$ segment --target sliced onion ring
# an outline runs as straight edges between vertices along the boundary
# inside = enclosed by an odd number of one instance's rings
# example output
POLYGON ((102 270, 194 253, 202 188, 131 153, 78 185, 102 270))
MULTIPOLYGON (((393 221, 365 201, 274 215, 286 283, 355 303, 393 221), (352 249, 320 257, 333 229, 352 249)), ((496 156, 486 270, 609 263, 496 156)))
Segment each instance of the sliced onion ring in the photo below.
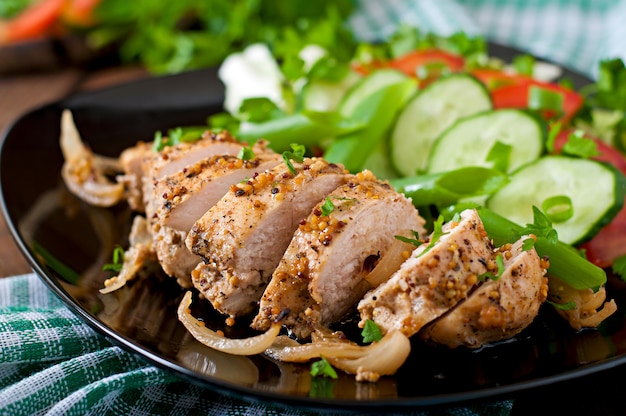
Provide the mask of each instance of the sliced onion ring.
POLYGON ((179 305, 177 313, 179 319, 194 338, 201 343, 216 350, 235 355, 253 355, 263 353, 273 342, 279 333, 281 326, 280 324, 274 324, 264 333, 260 335, 242 339, 235 339, 227 338, 207 328, 204 323, 192 316, 189 308, 192 300, 192 295, 191 291, 187 291, 184 296, 179 305))
POLYGON ((266 355, 279 361, 292 362, 305 362, 313 358, 323 356, 334 366, 349 373, 358 374, 368 373, 377 376, 394 374, 407 358, 411 349, 409 338, 399 331, 393 331, 388 333, 378 342, 365 346, 360 346, 349 341, 339 342, 335 340, 314 342, 307 344, 300 344, 285 336, 278 337, 272 345, 266 351, 266 355))
MULTIPOLYGON (((401 265, 406 259, 402 252, 408 251, 410 253, 416 248, 413 244, 396 239, 394 241, 389 248, 383 255, 372 271, 363 278, 374 288, 389 279, 390 276, 399 269, 401 265)), ((408 237, 408 233, 403 233, 402 236, 408 237)))

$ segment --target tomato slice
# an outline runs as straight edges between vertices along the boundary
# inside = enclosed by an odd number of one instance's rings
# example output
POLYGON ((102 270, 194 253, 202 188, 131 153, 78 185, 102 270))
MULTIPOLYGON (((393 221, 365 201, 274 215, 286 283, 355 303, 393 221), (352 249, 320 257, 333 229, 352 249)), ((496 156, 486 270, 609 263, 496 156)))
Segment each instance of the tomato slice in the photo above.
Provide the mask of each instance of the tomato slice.
POLYGON ((498 69, 482 68, 472 70, 470 73, 477 78, 491 91, 505 86, 518 85, 527 85, 533 82, 533 79, 529 77, 517 74, 508 73, 498 69))
POLYGON ((357 64, 353 65, 353 69, 358 73, 365 76, 375 69, 390 68, 398 70, 408 75, 419 79, 420 85, 424 85, 431 82, 446 72, 459 72, 465 69, 465 61, 462 56, 438 49, 427 49, 425 50, 415 50, 388 61, 375 61, 366 65, 362 64, 357 64))
POLYGON ((465 66, 465 59, 461 56, 437 49, 428 49, 426 50, 415 50, 394 59, 389 62, 389 66, 405 73, 410 76, 416 76, 421 79, 433 79, 439 77, 444 71, 457 72, 462 71, 465 66))
POLYGON ((11 20, 7 22, 2 31, 2 39, 0 39, 0 43, 4 42, 8 43, 28 40, 43 36, 47 33, 57 20, 61 13, 65 4, 65 0, 44 0, 35 3, 11 20))
MULTIPOLYGON (((562 122, 568 122, 583 105, 583 98, 576 92, 556 84, 539 81, 527 75, 514 74, 495 69, 475 69, 470 73, 480 80, 491 92, 494 108, 528 108, 529 96, 531 87, 537 87, 558 93, 563 95, 563 114, 561 118, 562 122)), ((554 114, 546 111, 543 115, 547 118, 551 118, 554 114)))
MULTIPOLYGON (((603 268, 610 267, 614 260, 622 256, 626 255, 626 198, 624 207, 608 225, 603 228, 590 240, 582 244, 580 248, 584 249, 588 260, 598 266, 603 268)), ((626 158, 616 149, 604 142, 592 136, 584 135, 596 142, 600 154, 593 159, 610 163, 626 175, 626 158)), ((555 139, 554 146, 556 151, 560 151, 566 142, 569 135, 574 130, 564 130, 558 134, 555 139)))

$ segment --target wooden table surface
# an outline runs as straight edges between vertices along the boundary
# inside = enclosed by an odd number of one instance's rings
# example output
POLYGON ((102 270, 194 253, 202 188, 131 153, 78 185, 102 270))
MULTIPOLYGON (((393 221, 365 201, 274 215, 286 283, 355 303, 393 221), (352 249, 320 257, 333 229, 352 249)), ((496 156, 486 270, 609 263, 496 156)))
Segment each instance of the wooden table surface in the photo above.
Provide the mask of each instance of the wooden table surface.
MULTIPOLYGON (((130 81, 144 77, 148 75, 144 69, 137 67, 111 67, 92 71, 76 68, 61 69, 48 72, 37 72, 25 74, 0 75, 0 138, 5 130, 10 127, 11 123, 23 114, 37 107, 57 100, 77 92, 91 90, 130 81)), ((31 268, 14 241, 6 224, 4 217, 0 215, 0 277, 4 277, 31 272, 31 268)))

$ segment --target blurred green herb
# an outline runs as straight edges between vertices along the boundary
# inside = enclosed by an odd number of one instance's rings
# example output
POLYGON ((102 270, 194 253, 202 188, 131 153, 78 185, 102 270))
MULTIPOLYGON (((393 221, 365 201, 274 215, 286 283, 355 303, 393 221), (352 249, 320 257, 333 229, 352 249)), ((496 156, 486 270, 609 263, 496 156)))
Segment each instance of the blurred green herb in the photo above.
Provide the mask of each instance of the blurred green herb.
POLYGON ((304 2, 284 0, 181 0, 177 1, 161 0, 103 0, 96 10, 99 25, 89 33, 89 41, 96 46, 115 44, 120 46, 120 59, 125 62, 140 62, 153 73, 162 74, 217 65, 229 54, 252 43, 263 42, 268 44, 277 58, 296 56, 298 51, 307 44, 317 44, 333 52, 333 56, 346 62, 351 57, 356 44, 352 35, 343 24, 354 8, 352 0, 320 0, 313 2, 304 2))

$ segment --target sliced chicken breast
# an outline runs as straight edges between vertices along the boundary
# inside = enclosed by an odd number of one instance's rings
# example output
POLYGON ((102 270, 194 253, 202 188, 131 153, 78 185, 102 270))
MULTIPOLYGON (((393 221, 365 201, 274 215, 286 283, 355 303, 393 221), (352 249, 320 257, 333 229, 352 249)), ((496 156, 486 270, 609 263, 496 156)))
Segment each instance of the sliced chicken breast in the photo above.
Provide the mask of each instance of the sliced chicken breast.
POLYGON ((145 161, 154 155, 154 151, 152 147, 152 143, 139 142, 135 146, 125 149, 121 154, 119 159, 125 174, 117 176, 116 181, 124 185, 127 201, 131 209, 138 212, 144 212, 144 205, 142 187, 143 189, 143 181, 142 179, 144 174, 143 167, 145 161))
POLYGON ((496 280, 488 279, 461 304, 422 330, 420 337, 453 348, 463 346, 476 349, 486 344, 508 339, 518 334, 533 322, 548 294, 548 281, 546 276, 547 262, 539 257, 534 248, 526 251, 522 250, 523 240, 532 237, 525 236, 512 245, 508 244, 499 250, 505 269, 496 280))
POLYGON ((371 287, 365 278, 395 241, 395 236, 410 230, 425 235, 424 222, 409 199, 393 190, 387 183, 379 181, 369 172, 365 171, 352 177, 348 183, 338 188, 316 206, 308 217, 302 221, 262 297, 258 314, 251 325, 258 330, 267 330, 277 318, 299 338, 307 338, 315 328, 326 327, 345 315, 371 287))
POLYGON ((263 143, 254 147, 254 157, 246 161, 234 155, 218 155, 203 159, 190 166, 156 181, 150 201, 146 206, 146 212, 155 238, 154 247, 160 263, 167 274, 176 278, 183 287, 191 287, 191 272, 201 260, 198 256, 190 252, 185 245, 186 236, 194 223, 229 191, 231 186, 264 171, 272 168, 282 161, 280 155, 270 152, 263 143))
POLYGON ((282 159, 280 155, 270 151, 263 146, 254 146, 255 158, 244 160, 234 155, 219 155, 200 160, 193 165, 175 173, 156 180, 151 201, 156 207, 153 218, 163 226, 181 230, 188 231, 201 216, 227 193, 232 185, 252 177, 256 174, 269 170, 281 163, 282 159))
POLYGON ((427 241, 415 249, 411 255, 390 279, 365 295, 358 305, 361 318, 360 325, 364 325, 366 320, 371 319, 385 332, 395 329, 402 331, 408 337, 418 332, 427 324, 442 315, 463 300, 478 283, 478 276, 496 267, 494 259, 493 246, 485 231, 481 220, 475 210, 462 211, 459 222, 451 221, 442 226, 442 235, 435 241, 427 241))
POLYGON ((260 298, 271 276, 289 244, 298 225, 318 202, 348 179, 348 172, 341 166, 329 163, 319 158, 311 158, 289 166, 283 162, 271 170, 255 176, 246 182, 233 185, 228 193, 212 208, 207 211, 194 225, 187 236, 186 243, 190 251, 201 257, 203 261, 192 273, 193 284, 218 311, 234 317, 251 312, 260 298), (289 168, 295 169, 295 175, 289 168))

